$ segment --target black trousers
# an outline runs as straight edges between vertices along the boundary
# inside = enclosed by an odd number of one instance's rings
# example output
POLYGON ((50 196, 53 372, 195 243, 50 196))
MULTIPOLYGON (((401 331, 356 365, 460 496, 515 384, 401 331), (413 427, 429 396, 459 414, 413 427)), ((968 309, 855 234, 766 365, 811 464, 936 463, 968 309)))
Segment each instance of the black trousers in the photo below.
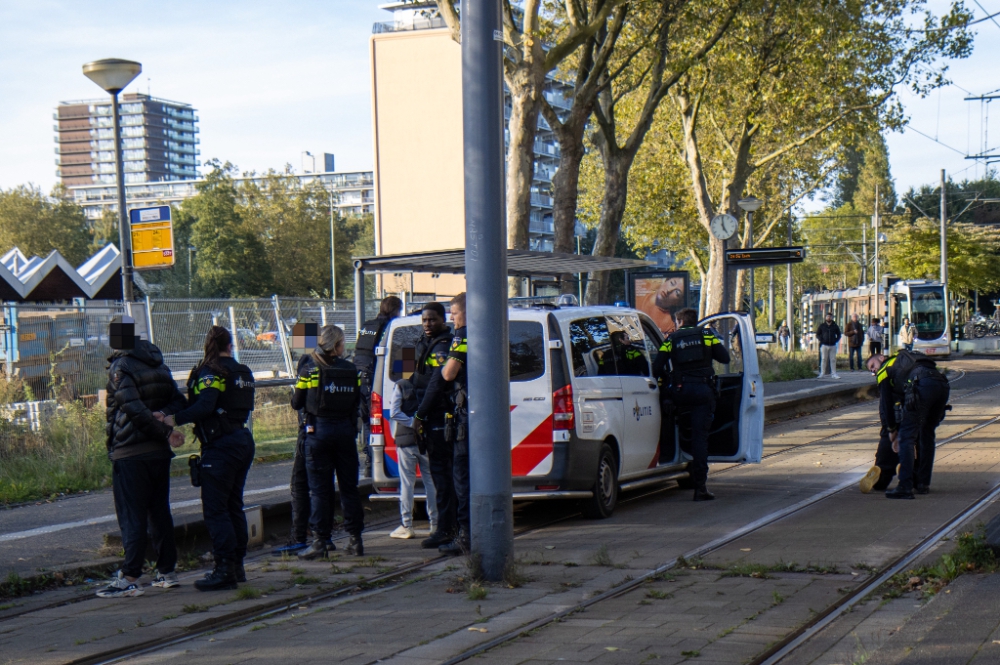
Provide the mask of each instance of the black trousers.
POLYGON ((899 463, 899 454, 892 450, 892 445, 888 430, 883 426, 880 431, 880 437, 875 460, 875 465, 881 469, 880 477, 878 483, 879 487, 886 487, 896 473, 896 468, 899 463))
POLYGON ((317 539, 330 540, 333 524, 334 472, 339 487, 344 518, 344 528, 350 535, 360 535, 364 527, 363 509, 358 488, 359 460, 356 445, 357 429, 354 419, 315 418, 314 431, 306 435, 305 449, 306 469, 308 477, 311 510, 309 525, 317 539))
POLYGON ((904 409, 902 421, 899 427, 899 458, 900 462, 899 487, 905 490, 911 490, 915 484, 919 486, 930 486, 936 443, 935 439, 936 428, 943 419, 950 394, 950 387, 946 380, 931 380, 927 378, 917 380, 914 387, 919 399, 919 408, 912 411, 904 409), (917 457, 916 464, 914 458, 914 450, 917 457))
MULTIPOLYGON (((453 466, 453 479, 456 508, 456 517, 458 526, 465 530, 466 534, 471 535, 470 506, 470 494, 469 443, 467 434, 454 443, 453 466)), ((456 419, 459 428, 464 427, 466 434, 468 430, 467 415, 460 421, 456 419)))
POLYGON ((121 571, 125 576, 136 578, 142 575, 150 535, 157 554, 156 568, 162 573, 174 572, 177 560, 173 523, 169 505, 170 475, 171 459, 147 460, 132 460, 127 458, 113 462, 113 493, 117 519, 121 531, 125 558, 121 571))
POLYGON ((455 487, 455 451, 454 444, 445 441, 443 425, 429 423, 426 432, 428 455, 432 479, 434 483, 438 510, 438 530, 445 533, 453 533, 457 528, 457 501, 455 487))
POLYGON ((711 386, 703 382, 687 382, 682 384, 681 390, 672 392, 673 401, 680 413, 690 413, 691 433, 691 448, 689 452, 692 458, 689 468, 690 477, 696 487, 704 486, 707 480, 708 470, 708 438, 713 420, 716 404, 716 396, 711 386))
POLYGON ((296 542, 306 542, 308 538, 310 513, 311 513, 308 477, 306 467, 305 443, 306 435, 304 427, 299 429, 291 474, 290 485, 292 516, 292 539, 296 542))
POLYGON ((204 519, 212 541, 213 553, 216 560, 242 560, 246 555, 248 536, 246 519, 243 510, 243 493, 246 479, 254 458, 255 444, 249 430, 242 429, 217 439, 202 449, 201 490, 204 519))

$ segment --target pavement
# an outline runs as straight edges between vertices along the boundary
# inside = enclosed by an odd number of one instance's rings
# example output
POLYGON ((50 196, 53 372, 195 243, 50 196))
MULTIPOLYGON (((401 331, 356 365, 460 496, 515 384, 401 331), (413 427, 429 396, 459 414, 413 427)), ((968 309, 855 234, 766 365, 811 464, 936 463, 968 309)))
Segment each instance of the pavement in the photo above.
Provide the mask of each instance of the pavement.
MULTIPOLYGON (((366 557, 340 557, 328 562, 299 562, 261 556, 247 568, 253 593, 200 594, 191 587, 192 572, 178 590, 149 590, 140 598, 104 601, 84 592, 72 605, 57 602, 79 592, 65 589, 0 604, 0 662, 50 664, 82 662, 156 638, 168 639, 232 613, 251 615, 280 602, 293 608, 154 651, 128 661, 147 663, 251 663, 255 665, 315 662, 425 664, 446 662, 498 636, 513 632, 513 640, 476 656, 476 662, 497 663, 742 663, 750 660, 897 557, 1000 481, 1000 424, 992 424, 938 449, 932 493, 907 503, 847 489, 732 542, 710 554, 584 608, 573 608, 752 522, 858 478, 870 467, 877 435, 872 404, 861 404, 770 425, 765 431, 765 459, 758 465, 715 467, 709 482, 718 499, 711 503, 691 503, 689 492, 670 487, 627 495, 611 519, 585 520, 550 502, 519 506, 515 525, 524 530, 515 540, 516 572, 503 584, 472 587, 464 559, 437 560, 414 541, 391 540, 385 527, 366 532, 366 557), (349 588, 405 565, 431 563, 398 583, 367 583, 348 594, 313 602, 305 594, 321 589, 349 588), (533 630, 529 625, 557 610, 572 611, 560 620, 533 630)), ((997 383, 997 370, 983 361, 969 362, 953 386, 954 409, 938 431, 941 440, 1000 414, 1000 387, 970 394, 997 383)), ((959 628, 966 654, 990 627, 986 616, 975 625, 959 628)), ((930 655, 947 650, 947 633, 930 628, 923 638, 930 655)), ((858 659, 822 660, 833 647, 850 638, 850 630, 801 662, 852 663, 858 659)), ((990 586, 976 594, 978 613, 998 617, 987 605, 990 586)))

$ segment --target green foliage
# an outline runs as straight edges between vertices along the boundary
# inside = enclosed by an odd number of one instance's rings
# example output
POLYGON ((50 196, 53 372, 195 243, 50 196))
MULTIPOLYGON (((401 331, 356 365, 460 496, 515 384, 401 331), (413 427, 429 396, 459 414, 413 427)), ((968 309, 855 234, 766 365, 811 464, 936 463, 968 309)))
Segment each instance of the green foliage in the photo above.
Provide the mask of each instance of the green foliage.
POLYGON ((773 353, 759 352, 758 359, 760 374, 763 381, 769 383, 811 378, 815 378, 818 371, 818 361, 814 353, 801 353, 794 355, 777 351, 773 353))
POLYGON ((943 555, 936 564, 918 569, 910 570, 896 575, 883 587, 883 597, 897 597, 905 591, 918 591, 925 596, 932 595, 959 576, 968 573, 994 573, 1000 570, 1000 564, 994 552, 986 543, 982 527, 976 531, 962 533, 956 539, 956 549, 951 553, 943 555))
POLYGON ((91 236, 83 211, 67 195, 66 191, 58 187, 47 197, 35 186, 23 185, 7 190, 0 190, 0 252, 4 252, 16 246, 29 257, 36 255, 44 257, 56 249, 75 267, 82 263, 90 256, 91 236))
MULTIPOLYGON (((1000 289, 1000 233, 995 227, 979 227, 965 223, 950 224, 947 230, 948 254, 948 277, 950 288, 956 291, 978 289, 991 292, 1000 289)), ((889 231, 890 243, 886 248, 886 256, 892 272, 905 279, 926 278, 938 279, 940 268, 940 227, 937 221, 921 219, 911 224, 902 221, 889 231)))

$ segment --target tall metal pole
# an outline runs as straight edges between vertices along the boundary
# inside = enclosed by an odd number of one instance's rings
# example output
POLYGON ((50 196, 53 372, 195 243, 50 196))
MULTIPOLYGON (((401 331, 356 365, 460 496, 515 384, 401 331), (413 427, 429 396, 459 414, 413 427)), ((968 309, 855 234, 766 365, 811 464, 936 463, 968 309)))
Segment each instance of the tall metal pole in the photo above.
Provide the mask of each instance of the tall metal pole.
POLYGON ((722 273, 723 277, 722 282, 722 304, 719 312, 724 312, 729 311, 729 270, 727 260, 726 252, 728 244, 728 239, 722 239, 722 273))
POLYGON ((123 154, 119 110, 118 93, 112 93, 112 104, 114 135, 114 151, 116 163, 119 222, 120 245, 122 264, 123 301, 133 301, 133 285, 130 228, 128 224, 128 216, 126 205, 123 154))
POLYGON ((862 223, 863 242, 862 251, 862 285, 868 285, 868 261, 867 238, 867 224, 862 223))
MULTIPOLYGON (((880 280, 879 249, 880 245, 879 236, 880 229, 879 208, 879 189, 877 184, 875 190, 875 201, 874 214, 872 220, 875 235, 874 242, 874 265, 873 269, 874 275, 875 311, 877 316, 881 316, 882 311, 879 296, 880 280)), ((888 299, 888 292, 886 296, 888 299)))
MULTIPOLYGON (((750 298, 750 305, 749 310, 751 322, 756 330, 755 292, 755 272, 752 266, 749 270, 748 283, 750 298)), ((748 247, 752 249, 754 245, 753 226, 753 212, 748 210, 748 247)))
POLYGON ((335 252, 335 226, 333 202, 333 193, 328 190, 329 201, 330 223, 331 253, 331 300, 336 300, 336 295, 335 252))
POLYGON ((769 269, 769 280, 768 303, 768 329, 773 331, 775 327, 775 313, 774 309, 775 305, 775 291, 774 268, 773 264, 769 269))
POLYGON ((947 211, 946 188, 946 172, 942 169, 941 174, 940 215, 940 281, 945 287, 945 297, 947 301, 947 281, 948 277, 947 264, 947 244, 946 231, 947 211))
POLYGON ((510 435, 509 353, 507 291, 506 230, 504 184, 504 128, 502 78, 502 26, 500 0, 463 0, 461 9, 466 248, 467 312, 469 347, 469 441, 472 549, 487 580, 500 581, 513 557, 512 502, 510 435))
MULTIPOLYGON (((786 301, 786 319, 789 330, 789 348, 790 352, 795 352, 795 336, 794 311, 793 302, 794 298, 793 281, 792 264, 788 263, 787 268, 786 301)), ((788 246, 792 246, 793 242, 793 218, 791 210, 789 210, 787 237, 788 246)))

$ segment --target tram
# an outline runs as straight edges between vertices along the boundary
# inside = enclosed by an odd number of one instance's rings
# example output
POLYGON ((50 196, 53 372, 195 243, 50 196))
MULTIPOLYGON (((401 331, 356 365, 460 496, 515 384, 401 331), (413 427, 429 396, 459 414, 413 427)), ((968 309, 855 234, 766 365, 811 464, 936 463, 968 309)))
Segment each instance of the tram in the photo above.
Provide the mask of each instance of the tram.
POLYGON ((932 356, 949 356, 951 348, 951 335, 949 323, 949 312, 946 285, 934 280, 900 280, 889 286, 890 308, 886 307, 885 287, 879 286, 867 285, 856 288, 808 294, 802 298, 801 309, 806 329, 814 332, 823 320, 827 312, 832 313, 835 321, 843 330, 853 314, 857 314, 861 322, 867 327, 873 317, 883 318, 883 325, 891 336, 891 348, 898 349, 898 334, 903 318, 907 316, 916 327, 914 350, 932 356))

